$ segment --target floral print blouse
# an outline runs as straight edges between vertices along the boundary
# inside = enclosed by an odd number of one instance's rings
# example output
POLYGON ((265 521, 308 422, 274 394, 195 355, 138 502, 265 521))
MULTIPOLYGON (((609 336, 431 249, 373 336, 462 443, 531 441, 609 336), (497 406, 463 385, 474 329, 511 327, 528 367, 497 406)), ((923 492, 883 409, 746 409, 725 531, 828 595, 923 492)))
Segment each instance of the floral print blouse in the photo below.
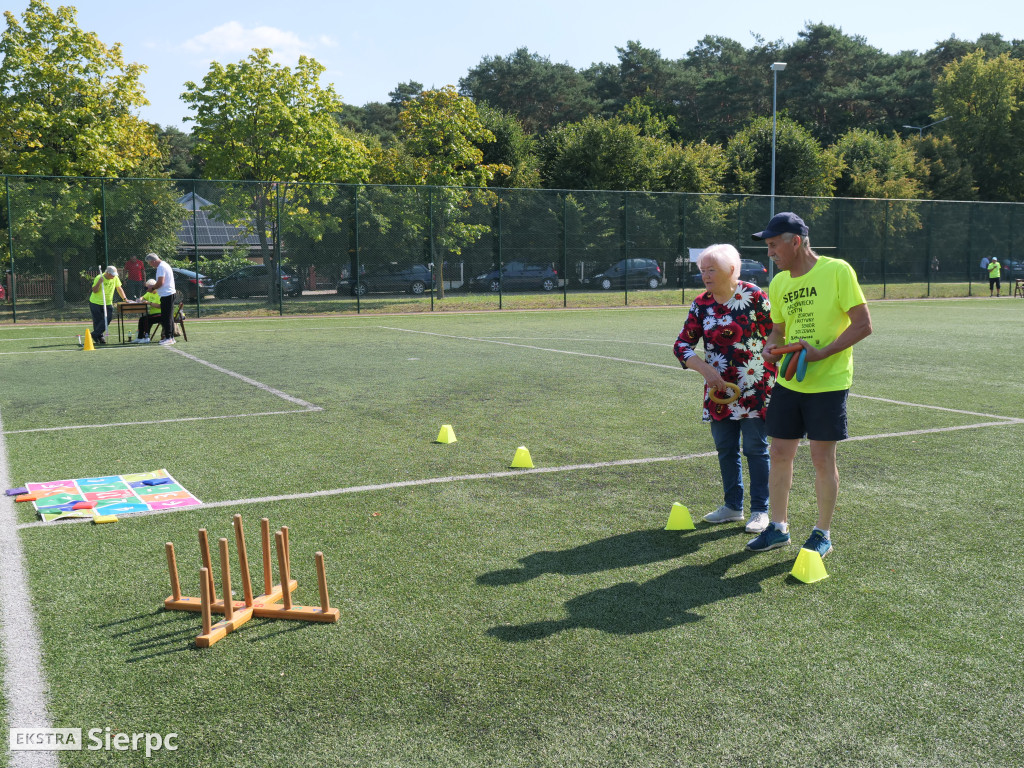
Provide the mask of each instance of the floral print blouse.
POLYGON ((770 304, 767 294, 755 285, 740 281, 731 299, 724 304, 717 302, 710 291, 702 292, 692 303, 684 325, 674 345, 674 353, 682 364, 696 353, 694 347, 703 338, 706 362, 717 370, 725 381, 737 384, 741 391, 739 399, 727 406, 710 401, 706 384, 702 420, 706 422, 748 418, 763 418, 776 376, 776 367, 764 361, 761 354, 773 326, 770 316, 770 304))

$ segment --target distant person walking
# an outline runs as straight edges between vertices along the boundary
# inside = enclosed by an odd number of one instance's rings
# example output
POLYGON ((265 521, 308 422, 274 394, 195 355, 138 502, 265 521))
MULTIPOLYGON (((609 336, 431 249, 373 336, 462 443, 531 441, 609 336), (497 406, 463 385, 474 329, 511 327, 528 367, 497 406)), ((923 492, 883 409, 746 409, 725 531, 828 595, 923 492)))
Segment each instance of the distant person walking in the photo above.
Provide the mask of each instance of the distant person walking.
POLYGON ((991 298, 993 295, 993 289, 995 289, 995 296, 998 297, 1001 295, 1001 265, 996 257, 992 257, 987 265, 987 269, 989 281, 990 293, 991 298))
POLYGON ((174 277, 171 267, 155 253, 148 253, 145 259, 148 265, 156 270, 156 280, 153 287, 160 299, 162 338, 159 345, 174 345, 173 303, 176 291, 174 277))

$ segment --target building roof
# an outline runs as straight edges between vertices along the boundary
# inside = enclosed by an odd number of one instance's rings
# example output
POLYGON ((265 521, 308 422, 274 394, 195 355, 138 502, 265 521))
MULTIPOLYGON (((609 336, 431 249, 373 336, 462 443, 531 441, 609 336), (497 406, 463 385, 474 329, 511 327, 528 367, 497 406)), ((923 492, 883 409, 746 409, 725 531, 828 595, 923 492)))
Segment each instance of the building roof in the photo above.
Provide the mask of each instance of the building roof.
POLYGON ((251 246, 260 244, 257 234, 247 233, 244 228, 224 223, 216 219, 207 211, 215 204, 190 191, 177 200, 188 212, 178 233, 179 247, 194 247, 198 241, 199 248, 220 248, 238 244, 251 246), (195 220, 193 224, 192 213, 195 209, 195 220))

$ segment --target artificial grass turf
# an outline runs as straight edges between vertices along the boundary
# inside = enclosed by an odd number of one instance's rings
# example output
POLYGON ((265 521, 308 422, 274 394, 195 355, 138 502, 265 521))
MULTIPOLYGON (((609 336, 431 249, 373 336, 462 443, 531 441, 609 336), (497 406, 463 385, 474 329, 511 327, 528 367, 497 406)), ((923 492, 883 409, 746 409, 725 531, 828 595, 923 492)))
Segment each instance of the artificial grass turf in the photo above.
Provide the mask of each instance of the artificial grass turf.
MULTIPOLYGON (((1012 513, 993 513, 955 541, 941 534, 950 520, 940 520, 915 543, 893 535, 909 498, 928 491, 920 477, 887 494, 888 505, 846 503, 835 529, 837 552, 826 560, 832 577, 810 588, 787 577, 795 551, 745 554, 740 526, 704 526, 687 533, 662 532, 663 469, 648 467, 613 470, 605 492, 585 510, 564 505, 560 479, 538 476, 389 492, 390 510, 354 497, 240 509, 249 521, 264 513, 292 530, 293 568, 303 590, 312 590, 311 551, 328 552, 328 578, 343 620, 337 626, 306 626, 254 620, 207 652, 190 646, 199 617, 160 611, 167 589, 161 542, 176 540, 180 566, 197 563, 195 527, 230 536, 228 509, 128 521, 118 526, 30 529, 25 536, 56 704, 56 722, 95 722, 128 732, 166 729, 181 733, 179 755, 196 764, 283 765, 299 756, 308 764, 603 765, 619 764, 756 765, 798 761, 812 739, 820 765, 973 764, 967 757, 980 751, 997 763, 1014 759, 1013 725, 1002 714, 1020 703, 1019 672, 998 660, 1013 651, 1020 613, 993 596, 1020 581, 1010 545, 986 546, 1012 513), (106 567, 92 578, 74 567, 76 551, 106 567), (69 556, 61 563, 42 564, 55 545, 69 556), (136 554, 119 566, 117 554, 129 550, 136 554), (232 728, 245 738, 220 738, 232 728)), ((794 533, 811 522, 803 511, 793 515, 794 533)), ((849 471, 857 485, 874 472, 849 471)), ((1003 444, 984 456, 996 462, 1003 444)))
MULTIPOLYGON (((188 511, 105 526, 53 526, 22 531, 40 621, 55 725, 179 732, 181 749, 155 760, 202 765, 678 765, 1014 765, 1014 712, 1021 712, 1020 672, 1005 660, 1019 655, 1020 603, 1011 599, 1022 576, 1007 531, 1018 513, 1013 486, 1023 460, 1018 423, 996 427, 850 441, 839 447, 842 482, 828 579, 809 588, 787 578, 796 549, 748 556, 740 526, 661 532, 672 501, 686 502, 696 517, 719 504, 720 482, 714 457, 188 511), (340 625, 323 627, 254 620, 207 652, 191 647, 199 617, 159 610, 168 589, 162 543, 175 541, 185 584, 195 581, 197 526, 230 538, 230 513, 245 514, 252 558, 258 516, 289 526, 300 600, 315 601, 312 551, 323 549, 340 625)), ((699 379, 675 371, 466 340, 478 338, 665 364, 681 316, 646 312, 388 319, 387 326, 447 334, 439 337, 365 326, 343 331, 323 320, 256 325, 202 326, 186 350, 326 408, 322 413, 145 427, 147 444, 185 466, 171 472, 206 501, 391 480, 504 470, 519 442, 528 443, 538 465, 710 452, 708 429, 698 421, 699 379), (432 445, 439 423, 454 422, 459 443, 432 445)), ((1007 373, 1024 361, 1004 340, 1022 327, 1013 305, 873 305, 877 334, 858 346, 856 394, 1019 418, 1019 380, 1007 373), (914 333, 934 323, 942 334, 914 333)), ((131 440, 76 431, 8 435, 13 480, 40 466, 63 476, 84 476, 117 462, 139 469, 131 440)), ((995 420, 851 397, 851 430, 856 438, 995 420)), ((814 517, 811 470, 803 450, 790 511, 797 546, 814 517)), ((66 764, 96 765, 97 753, 66 753, 66 764)), ((110 764, 142 764, 135 755, 117 754, 110 764)), ((9 401, 31 381, 0 392, 9 401)))

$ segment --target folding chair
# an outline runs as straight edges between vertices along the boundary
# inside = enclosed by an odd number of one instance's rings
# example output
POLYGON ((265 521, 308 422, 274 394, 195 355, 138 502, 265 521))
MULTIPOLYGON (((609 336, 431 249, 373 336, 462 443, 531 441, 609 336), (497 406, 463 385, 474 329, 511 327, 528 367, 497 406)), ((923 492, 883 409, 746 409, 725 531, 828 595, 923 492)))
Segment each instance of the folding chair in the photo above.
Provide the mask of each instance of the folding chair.
MULTIPOLYGON (((173 334, 177 336, 179 332, 184 341, 188 341, 187 335, 185 329, 185 325, 184 300, 181 300, 175 309, 172 318, 172 324, 174 325, 173 334)), ((162 321, 158 318, 152 325, 150 329, 150 333, 151 339, 154 335, 154 328, 162 325, 162 321)))

